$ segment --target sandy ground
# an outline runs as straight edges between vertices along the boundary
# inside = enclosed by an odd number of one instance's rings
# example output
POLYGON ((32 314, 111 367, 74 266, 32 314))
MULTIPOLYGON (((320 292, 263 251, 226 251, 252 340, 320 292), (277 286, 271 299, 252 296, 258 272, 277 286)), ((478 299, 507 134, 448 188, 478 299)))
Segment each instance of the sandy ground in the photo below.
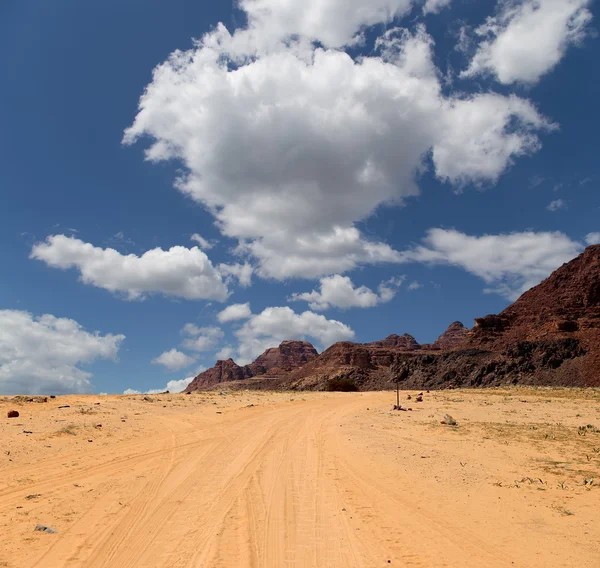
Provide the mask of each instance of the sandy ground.
POLYGON ((424 567, 600 567, 600 391, 516 390, 449 391, 427 394, 422 403, 401 399, 413 412, 392 412, 394 393, 248 393, 180 395, 153 395, 149 402, 141 396, 66 396, 40 404, 0 400, 0 567, 100 567, 356 567, 401 566, 424 567), (459 422, 455 428, 439 424, 443 413, 450 413, 459 422), (37 523, 56 529, 54 534, 33 531, 37 523), (20 418, 6 419, 8 409, 19 410, 20 418))

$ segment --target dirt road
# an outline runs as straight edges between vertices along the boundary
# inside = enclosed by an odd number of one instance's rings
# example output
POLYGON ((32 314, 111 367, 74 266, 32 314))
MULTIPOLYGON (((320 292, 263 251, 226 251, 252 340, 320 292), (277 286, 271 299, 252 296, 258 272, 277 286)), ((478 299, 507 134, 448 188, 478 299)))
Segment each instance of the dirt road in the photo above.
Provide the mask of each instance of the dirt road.
MULTIPOLYGON (((13 462, 2 461, 0 485, 0 565, 11 568, 96 567, 116 568, 319 567, 376 567, 380 566, 447 567, 597 567, 600 556, 599 487, 581 481, 600 467, 600 456, 591 450, 600 444, 600 431, 579 435, 577 424, 586 422, 582 412, 599 421, 597 400, 553 399, 549 404, 530 396, 526 419, 505 438, 493 428, 511 428, 502 414, 521 404, 517 395, 502 404, 498 395, 469 394, 453 404, 446 393, 431 394, 413 413, 391 413, 389 393, 273 395, 243 393, 234 395, 167 396, 147 402, 140 398, 96 397, 98 405, 83 397, 63 397, 61 403, 70 400, 68 419, 49 405, 23 406, 20 424, 30 427, 31 435, 21 434, 22 428, 4 418, 2 450, 12 431, 13 462), (550 427, 554 438, 527 434, 532 424, 555 424, 555 416, 543 418, 560 408, 568 439, 557 442, 557 426, 550 427), (460 423, 456 430, 439 424, 440 414, 449 407, 460 423), (546 463, 559 463, 569 456, 572 467, 554 473, 546 463), (79 407, 79 422, 57 431, 52 421, 74 421, 79 407), (54 527, 57 534, 32 532, 38 522, 54 527), (586 454, 588 469, 574 463, 586 454)), ((2 417, 10 404, 1 403, 2 417)))

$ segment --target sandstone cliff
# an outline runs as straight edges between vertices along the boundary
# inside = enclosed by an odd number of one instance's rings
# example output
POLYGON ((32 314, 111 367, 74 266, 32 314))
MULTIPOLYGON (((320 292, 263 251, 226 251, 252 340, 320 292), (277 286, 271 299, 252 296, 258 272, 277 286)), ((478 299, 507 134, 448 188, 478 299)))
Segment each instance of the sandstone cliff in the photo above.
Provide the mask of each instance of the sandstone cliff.
POLYGON ((248 379, 264 376, 279 376, 290 372, 302 366, 309 361, 317 357, 318 353, 311 343, 303 341, 285 341, 278 347, 270 348, 261 355, 252 363, 243 367, 238 365, 231 359, 224 361, 218 361, 214 367, 198 375, 187 388, 185 392, 190 392, 202 390, 208 390, 222 383, 237 381, 244 381, 248 379))

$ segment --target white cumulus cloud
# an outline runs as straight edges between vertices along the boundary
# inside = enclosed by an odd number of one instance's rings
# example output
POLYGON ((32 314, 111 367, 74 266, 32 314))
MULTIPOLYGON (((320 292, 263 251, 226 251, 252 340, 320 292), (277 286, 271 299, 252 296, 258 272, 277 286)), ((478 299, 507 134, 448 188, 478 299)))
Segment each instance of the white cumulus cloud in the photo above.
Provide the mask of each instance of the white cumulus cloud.
POLYGON ((435 14, 439 13, 442 9, 448 7, 451 3, 452 0, 426 0, 423 9, 423 13, 426 14, 430 13, 435 14))
POLYGON ((509 84, 517 82, 534 83, 559 63, 570 45, 578 45, 585 36, 593 14, 586 8, 591 4, 591 0, 500 0, 498 12, 495 16, 490 17, 475 31, 482 39, 468 68, 460 76, 468 77, 487 72, 494 74, 500 83, 509 84))
MULTIPOLYGON (((125 395, 150 394, 158 394, 167 391, 170 393, 179 393, 184 391, 196 376, 192 376, 182 379, 176 379, 168 381, 164 388, 155 389, 151 389, 144 391, 128 388, 122 393, 125 395)), ((197 371, 197 375, 205 370, 205 367, 200 367, 197 371)))
POLYGON ((221 329, 215 326, 199 327, 193 324, 189 323, 183 327, 182 332, 183 335, 187 336, 182 343, 182 347, 198 352, 204 352, 209 351, 215 348, 223 337, 224 333, 221 329))
POLYGON ((234 304, 229 306, 222 311, 217 315, 217 318, 220 323, 224 323, 246 319, 248 319, 252 314, 249 302, 243 304, 234 304))
POLYGON ((204 238, 200 235, 200 234, 196 233, 191 236, 191 240, 199 244, 201 248, 205 250, 209 250, 213 248, 215 244, 211 242, 204 238))
POLYGON ((24 394, 80 393, 90 392, 92 387, 90 380, 92 374, 79 368, 98 359, 116 359, 119 348, 126 336, 84 331, 82 326, 72 319, 60 318, 48 314, 36 317, 26 311, 10 310, 0 310, 0 394, 26 393, 24 394))
POLYGON ((188 367, 193 364, 196 360, 182 352, 181 352, 174 348, 163 353, 159 356, 152 360, 152 364, 156 364, 164 366, 167 370, 176 371, 188 367))
MULTIPOLYGON (((355 60, 344 51, 289 43, 257 50, 261 26, 231 34, 222 24, 187 51, 177 51, 154 70, 153 79, 142 96, 134 123, 125 132, 124 143, 130 144, 146 136, 152 141, 146 153, 149 161, 180 160, 185 168, 175 187, 206 207, 215 217, 222 235, 239 240, 237 252, 254 258, 259 276, 284 280, 291 277, 317 278, 348 271, 360 265, 399 261, 399 253, 383 242, 366 239, 355 226, 383 205, 397 205, 420 192, 414 177, 427 166, 426 155, 431 154, 436 177, 458 186, 494 181, 519 157, 539 149, 538 132, 553 127, 526 99, 487 93, 466 96, 443 94, 440 74, 433 61, 433 41, 422 26, 413 33, 394 28, 378 39, 375 53, 355 60)), ((331 1, 296 4, 264 1, 242 3, 254 22, 263 18, 255 13, 290 13, 290 30, 311 35, 303 26, 297 27, 298 19, 330 8, 338 21, 348 8, 353 14, 358 4, 368 12, 404 10, 408 3, 331 1)))
POLYGON ((238 263, 230 264, 222 264, 218 267, 221 274, 225 277, 227 282, 229 282, 231 277, 235 277, 238 281, 240 286, 245 287, 249 287, 251 284, 254 268, 251 264, 247 263, 242 264, 238 263))
POLYGON ((225 301, 228 296, 228 290, 220 274, 203 251, 196 247, 190 249, 179 246, 166 251, 159 248, 148 251, 141 256, 132 254, 124 255, 111 248, 103 249, 75 238, 62 235, 54 235, 47 238, 45 242, 37 243, 32 249, 31 258, 43 261, 50 267, 65 269, 76 268, 80 273, 81 282, 114 292, 122 293, 130 300, 141 299, 150 294, 155 293, 192 300, 208 300, 225 301))
POLYGON ((495 235, 471 236, 455 230, 430 229, 423 243, 404 253, 406 261, 413 261, 434 264, 445 264, 460 267, 484 280, 488 287, 486 291, 501 294, 511 300, 515 300, 518 296, 547 277, 556 269, 576 256, 581 252, 582 245, 560 232, 518 232, 495 235))
POLYGON ((282 341, 291 339, 304 340, 316 340, 319 346, 324 349, 336 342, 354 338, 355 332, 347 325, 335 320, 330 320, 321 315, 308 311, 298 314, 288 307, 269 307, 259 314, 252 316, 235 334, 239 341, 238 352, 239 356, 238 364, 245 364, 250 362, 268 348, 279 345, 282 341))
POLYGON ((216 359, 219 360, 226 360, 233 357, 234 356, 236 352, 234 347, 230 345, 225 345, 220 351, 215 354, 216 359))
POLYGON ((323 311, 333 307, 343 309, 356 308, 370 308, 392 300, 403 280, 402 278, 397 278, 381 283, 378 289, 378 293, 365 286, 355 287, 350 277, 334 275, 320 279, 320 290, 314 290, 310 292, 293 294, 288 300, 293 301, 307 301, 311 309, 317 311, 323 311))
POLYGON ((586 235, 585 240, 585 241, 587 245, 591 245, 600 244, 600 232, 591 232, 586 235))
POLYGON ((389 23, 395 18, 405 15, 412 8, 413 0, 304 0, 300 2, 276 0, 240 0, 240 6, 248 15, 250 32, 258 36, 261 42, 271 44, 291 36, 301 36, 312 41, 317 41, 328 47, 340 47, 357 41, 356 35, 362 28, 381 23, 389 23))

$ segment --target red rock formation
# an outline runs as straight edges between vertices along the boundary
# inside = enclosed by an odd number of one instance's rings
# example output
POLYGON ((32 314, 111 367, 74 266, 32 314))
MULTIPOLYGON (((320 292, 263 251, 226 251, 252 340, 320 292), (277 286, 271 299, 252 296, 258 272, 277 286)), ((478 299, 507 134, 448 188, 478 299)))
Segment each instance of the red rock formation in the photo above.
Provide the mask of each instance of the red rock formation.
MULTIPOLYGON (((576 337, 584 341, 589 338, 596 341, 600 324, 600 245, 587 247, 584 253, 558 269, 541 283, 523 294, 518 300, 498 315, 490 315, 476 320, 476 325, 470 333, 468 342, 470 346, 483 346, 497 350, 519 341, 535 341, 553 338, 576 337)), ((600 345, 595 345, 592 350, 599 349, 600 345)))
POLYGON ((417 350, 421 347, 414 337, 408 334, 404 334, 403 336, 399 336, 394 333, 383 340, 371 342, 367 346, 380 347, 386 347, 409 351, 417 350))
POLYGON ((350 378, 362 389, 390 388, 392 375, 401 377, 405 388, 443 388, 449 386, 479 386, 513 384, 600 386, 600 245, 587 247, 583 254, 555 271, 550 277, 524 294, 503 312, 476 319, 474 328, 469 332, 457 321, 432 345, 421 345, 420 349, 403 350, 397 336, 362 346, 348 343, 335 345, 310 364, 289 376, 285 383, 292 388, 325 389, 329 378, 350 378))
POLYGON ((225 361, 218 361, 214 367, 198 375, 187 387, 186 392, 190 392, 207 389, 217 384, 232 381, 236 381, 246 379, 252 376, 248 371, 246 367, 240 367, 231 358, 225 361))
POLYGON ((279 347, 268 349, 252 363, 243 367, 239 366, 231 359, 224 361, 218 361, 214 367, 198 375, 187 388, 185 392, 190 392, 209 389, 224 382, 241 381, 254 377, 267 376, 279 376, 301 367, 305 364, 318 356, 318 352, 309 342, 301 341, 284 341, 279 347))
POLYGON ((442 335, 436 340, 432 346, 433 349, 447 350, 452 349, 464 342, 467 337, 469 331, 461 322, 457 321, 452 323, 442 335))
POLYGON ((258 376, 267 374, 287 372, 301 367, 305 364, 318 356, 318 352, 310 342, 300 341, 284 341, 278 347, 267 350, 248 366, 253 376, 258 376))
MULTIPOLYGON (((516 384, 600 386, 600 245, 587 247, 583 254, 560 268, 542 283, 528 291, 500 314, 477 318, 470 332, 459 322, 455 322, 431 345, 419 345, 413 337, 392 335, 385 339, 367 344, 344 342, 334 345, 318 356, 301 342, 284 342, 280 348, 267 351, 251 365, 227 375, 222 371, 213 373, 205 382, 199 376, 189 388, 197 381, 202 384, 216 383, 224 376, 266 374, 277 375, 277 385, 282 388, 325 390, 330 379, 346 379, 354 382, 361 390, 391 388, 395 376, 408 388, 435 388, 516 384)), ((256 389, 274 384, 256 380, 256 389)))

